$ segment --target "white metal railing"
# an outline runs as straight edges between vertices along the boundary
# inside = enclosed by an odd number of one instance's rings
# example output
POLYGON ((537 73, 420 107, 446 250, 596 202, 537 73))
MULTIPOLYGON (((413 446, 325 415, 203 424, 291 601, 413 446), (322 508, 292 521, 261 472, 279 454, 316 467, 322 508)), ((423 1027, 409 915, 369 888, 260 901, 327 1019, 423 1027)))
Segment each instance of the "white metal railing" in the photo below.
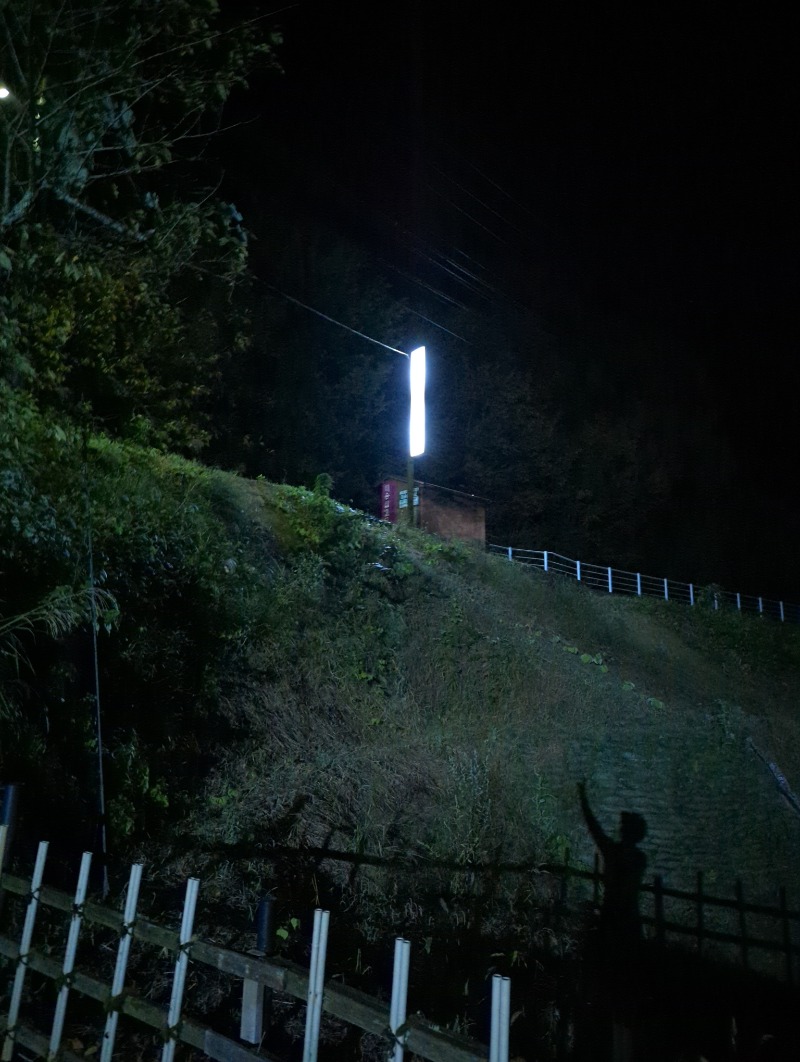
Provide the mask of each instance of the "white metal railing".
POLYGON ((660 598, 693 606, 702 602, 712 609, 728 608, 740 611, 755 612, 783 621, 800 622, 800 605, 714 588, 699 587, 695 584, 592 564, 569 558, 547 550, 532 550, 489 544, 488 549, 490 553, 506 556, 514 562, 532 565, 546 571, 568 576, 597 591, 660 598))
MULTIPOLYGON (((91 856, 84 853, 75 897, 42 884, 48 844, 41 842, 31 879, 0 873, 0 892, 17 896, 27 908, 19 938, 0 933, 0 966, 13 967, 13 986, 6 1011, 0 1010, 0 1062, 10 1062, 18 1045, 51 1062, 60 1057, 79 1061, 63 1046, 69 1000, 73 992, 98 1002, 94 1052, 108 1061, 122 1053, 116 1037, 119 1014, 158 1031, 163 1039, 162 1062, 172 1062, 179 1043, 189 1045, 217 1062, 250 1062, 275 1058, 264 1050, 264 991, 269 988, 307 1002, 303 1062, 316 1062, 323 1012, 385 1040, 386 1056, 397 1062, 410 1055, 433 1062, 487 1062, 486 1045, 450 1032, 417 1014, 407 1015, 410 945, 403 937, 396 940, 390 1004, 325 978, 329 911, 315 910, 310 969, 261 952, 243 954, 199 940, 193 930, 199 890, 199 879, 188 880, 179 934, 149 921, 137 911, 143 865, 132 865, 124 913, 86 900, 91 856), (234 991, 241 991, 242 1005, 239 1041, 213 1030, 192 1016, 190 985, 186 976, 190 961, 222 972, 232 978, 234 991), (132 942, 154 946, 164 956, 175 956, 168 1011, 126 990, 125 979, 132 942), (112 985, 76 965, 77 939, 84 922, 114 930, 119 939, 112 985), (24 983, 29 969, 55 982, 59 989, 49 1036, 39 1023, 49 1024, 45 1007, 25 1005, 24 983), (36 920, 42 906, 71 920, 62 962, 52 952, 52 941, 35 939, 36 920), (101 1034, 102 1011, 106 1011, 105 1029, 101 1034)), ((510 981, 497 973, 493 977, 489 1062, 509 1062, 510 981)), ((0 861, 10 828, 0 825, 0 861)), ((92 1027, 81 1014, 83 1036, 92 1027)))

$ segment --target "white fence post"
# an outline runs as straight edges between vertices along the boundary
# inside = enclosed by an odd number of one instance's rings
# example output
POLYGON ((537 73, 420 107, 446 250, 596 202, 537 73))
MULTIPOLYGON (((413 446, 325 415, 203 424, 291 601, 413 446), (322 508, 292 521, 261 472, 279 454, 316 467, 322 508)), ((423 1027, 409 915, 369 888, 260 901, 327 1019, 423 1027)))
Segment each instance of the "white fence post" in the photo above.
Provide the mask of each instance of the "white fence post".
POLYGON ((410 961, 410 941, 398 937, 395 942, 394 964, 390 1013, 390 1030, 395 1041, 392 1058, 392 1062, 403 1062, 405 1034, 398 1036, 398 1032, 405 1023, 406 1019, 408 982, 410 961))
POLYGON ((737 605, 737 609, 741 612, 741 595, 738 591, 736 594, 737 605))
POLYGON ((763 601, 762 597, 759 596, 758 601, 758 610, 760 614, 763 614, 763 601))
POLYGON ((694 597, 694 591, 693 584, 689 583, 690 605, 694 606, 695 602, 694 597))
POLYGON ((303 1056, 303 1062, 316 1062, 322 1009, 322 1003, 329 917, 329 912, 317 908, 315 912, 313 933, 305 1034, 303 1056))
POLYGON ((548 552, 546 549, 543 554, 544 564, 544 571, 547 572, 548 570, 548 552))
POLYGON ((576 573, 577 581, 581 581, 581 564, 580 560, 576 560, 576 573))
POLYGON ((83 852, 78 881, 74 899, 74 904, 62 970, 64 981, 57 1000, 49 1045, 48 1059, 53 1062, 59 1050, 70 989, 70 978, 73 971, 83 916, 83 907, 88 887, 92 856, 91 852, 83 852))
POLYGON ((612 571, 611 567, 608 567, 608 592, 611 593, 613 592, 612 579, 612 571))
POLYGON ((8 1013, 7 1028, 2 1050, 2 1062, 10 1062, 13 1054, 16 1035, 16 1028, 27 969, 27 957, 30 949, 36 918, 45 862, 48 849, 48 842, 40 842, 31 882, 31 897, 28 904, 20 942, 17 964, 8 1013))
POLYGON ((199 888, 199 879, 188 878, 181 925, 177 959, 175 966, 171 998, 167 1018, 166 1039, 162 1052, 162 1062, 172 1062, 174 1056, 189 960, 188 948, 191 942, 199 888))
POLYGON ((513 549, 511 546, 507 547, 507 555, 509 560, 513 562, 513 549))
POLYGON ((668 581, 665 577, 663 581, 664 585, 664 594, 665 600, 669 600, 668 593, 668 581))
POLYGON ((783 622, 785 618, 784 611, 784 604, 781 600, 779 603, 780 611, 780 617, 782 622, 783 622))
POLYGON ((492 1001, 489 1062, 508 1062, 509 1056, 510 1004, 510 978, 495 974, 492 979, 492 1001))
POLYGON ((123 918, 122 933, 119 944, 109 1003, 110 1007, 102 1040, 100 1062, 110 1062, 113 1052, 119 1014, 118 1008, 123 990, 135 921, 143 868, 142 864, 132 864, 123 918))
POLYGON ((641 574, 637 572, 637 595, 642 596, 641 574))

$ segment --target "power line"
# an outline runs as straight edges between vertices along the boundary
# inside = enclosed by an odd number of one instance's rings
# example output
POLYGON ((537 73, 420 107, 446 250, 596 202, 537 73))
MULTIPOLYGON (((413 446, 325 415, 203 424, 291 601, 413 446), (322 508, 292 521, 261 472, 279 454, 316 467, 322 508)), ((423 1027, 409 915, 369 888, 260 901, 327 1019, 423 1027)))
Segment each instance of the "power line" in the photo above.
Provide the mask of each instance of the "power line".
POLYGON ((402 277, 404 279, 422 288, 442 301, 451 305, 463 311, 468 312, 468 307, 454 298, 447 294, 394 265, 382 257, 375 259, 383 266, 402 277))
POLYGON ((490 235, 499 242, 508 246, 508 241, 489 228, 468 212, 458 205, 447 196, 441 192, 428 182, 426 182, 426 187, 445 202, 451 207, 468 218, 471 221, 490 235))
POLYGON ((434 165, 434 170, 459 189, 482 206, 486 210, 524 237, 527 235, 516 225, 482 200, 476 195, 440 168, 434 165))
POLYGON ((442 325, 434 321, 420 312, 409 308, 411 313, 412 313, 428 323, 440 329, 460 341, 468 345, 472 345, 469 341, 442 325))
POLYGON ((392 352, 408 358, 410 356, 407 352, 400 350, 366 335, 316 309, 304 303, 292 296, 286 293, 274 285, 265 281, 266 286, 284 298, 298 306, 312 313, 365 340, 392 352))

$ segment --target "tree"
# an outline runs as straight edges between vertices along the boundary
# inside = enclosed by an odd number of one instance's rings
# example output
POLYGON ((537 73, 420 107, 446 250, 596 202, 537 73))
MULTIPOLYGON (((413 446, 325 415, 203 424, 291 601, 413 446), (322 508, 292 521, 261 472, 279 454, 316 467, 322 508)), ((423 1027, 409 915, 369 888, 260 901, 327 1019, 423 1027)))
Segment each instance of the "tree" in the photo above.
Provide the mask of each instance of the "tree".
POLYGON ((251 474, 311 487, 320 472, 332 476, 334 496, 367 509, 374 509, 378 477, 404 468, 408 407, 407 360, 288 300, 285 294, 372 338, 402 350, 409 349, 414 326, 404 302, 393 296, 371 257, 319 221, 298 211, 289 216, 276 205, 269 214, 262 204, 260 222, 262 239, 254 248, 252 268, 269 276, 254 310, 253 344, 227 370, 220 385, 214 421, 219 433, 210 450, 213 459, 251 474), (266 246, 268 258, 259 254, 266 246))
POLYGON ((107 429, 165 445, 199 446, 206 438, 197 410, 223 348, 236 344, 236 330, 219 323, 219 314, 246 265, 246 238, 238 211, 209 193, 210 174, 202 158, 203 147, 219 123, 222 104, 258 57, 272 64, 278 36, 261 42, 252 23, 224 25, 215 0, 167 0, 154 6, 149 0, 89 3, 26 0, 0 8, 1 67, 9 95, 0 104, 0 273, 6 274, 0 302, 0 373, 16 386, 26 386, 48 403, 73 409, 82 402, 107 429))

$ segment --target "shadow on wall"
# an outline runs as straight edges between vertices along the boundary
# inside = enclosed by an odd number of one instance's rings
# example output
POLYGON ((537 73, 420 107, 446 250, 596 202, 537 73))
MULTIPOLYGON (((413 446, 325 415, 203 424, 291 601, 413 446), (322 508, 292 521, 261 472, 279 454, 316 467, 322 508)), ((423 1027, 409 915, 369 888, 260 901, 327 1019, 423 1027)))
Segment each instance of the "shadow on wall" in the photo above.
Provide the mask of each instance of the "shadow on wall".
MULTIPOLYGON (((746 968, 747 942, 745 923, 741 922, 744 967, 738 971, 712 964, 700 954, 664 948, 663 908, 655 939, 645 940, 639 898, 643 891, 647 858, 639 846, 648 832, 645 818, 632 811, 621 812, 618 841, 606 834, 590 807, 584 783, 578 783, 578 796, 584 820, 599 852, 604 887, 602 902, 593 908, 584 930, 573 1018, 576 1062, 673 1062, 705 1059, 709 1062, 761 1062, 800 1058, 800 1040, 793 1017, 800 1002, 792 985, 792 946, 787 939, 788 983, 783 985, 751 975, 746 968)), ((739 897, 741 914, 748 908, 739 897)))

